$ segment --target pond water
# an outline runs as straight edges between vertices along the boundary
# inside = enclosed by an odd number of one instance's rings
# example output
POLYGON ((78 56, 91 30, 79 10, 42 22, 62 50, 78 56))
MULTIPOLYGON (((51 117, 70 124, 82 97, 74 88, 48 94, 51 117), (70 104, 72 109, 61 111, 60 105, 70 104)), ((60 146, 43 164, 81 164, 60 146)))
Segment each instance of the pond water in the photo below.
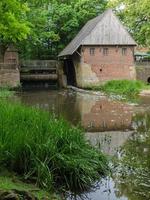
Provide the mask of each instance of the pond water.
POLYGON ((52 90, 50 91, 28 91, 19 93, 15 96, 16 100, 28 105, 43 109, 51 113, 57 117, 62 116, 73 125, 78 125, 84 128, 86 132, 85 136, 93 145, 102 150, 106 154, 111 156, 113 165, 111 178, 110 176, 97 182, 91 190, 81 194, 76 195, 69 195, 66 199, 101 200, 150 200, 150 97, 141 97, 138 105, 129 104, 113 100, 103 96, 90 95, 81 93, 77 93, 70 90, 52 90))

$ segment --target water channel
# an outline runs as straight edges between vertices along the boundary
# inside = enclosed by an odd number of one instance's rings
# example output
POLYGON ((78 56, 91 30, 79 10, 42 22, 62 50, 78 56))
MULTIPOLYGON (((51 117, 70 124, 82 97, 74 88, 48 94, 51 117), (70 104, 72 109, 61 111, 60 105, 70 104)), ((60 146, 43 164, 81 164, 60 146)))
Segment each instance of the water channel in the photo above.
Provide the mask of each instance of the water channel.
POLYGON ((15 99, 27 105, 43 109, 51 113, 57 117, 62 116, 73 125, 78 125, 84 128, 86 133, 85 135, 86 139, 90 141, 92 145, 96 146, 96 148, 99 148, 111 158, 113 165, 111 176, 97 182, 91 190, 75 196, 69 195, 66 199, 89 200, 150 200, 150 97, 141 97, 137 105, 133 104, 129 104, 110 99, 107 97, 74 92, 70 90, 49 90, 45 91, 26 91, 19 93, 17 93, 15 99))

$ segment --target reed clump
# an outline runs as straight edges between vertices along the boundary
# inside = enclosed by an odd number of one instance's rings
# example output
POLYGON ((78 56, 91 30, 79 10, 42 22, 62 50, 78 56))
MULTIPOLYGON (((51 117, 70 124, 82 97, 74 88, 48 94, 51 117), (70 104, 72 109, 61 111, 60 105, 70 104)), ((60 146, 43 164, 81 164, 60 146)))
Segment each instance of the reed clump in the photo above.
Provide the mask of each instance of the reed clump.
POLYGON ((45 112, 19 104, 14 104, 1 100, 0 103, 0 117, 1 115, 0 124, 0 167, 3 167, 10 171, 16 172, 17 174, 22 176, 26 179, 36 183, 40 186, 49 190, 59 186, 63 186, 68 189, 84 189, 88 187, 96 180, 107 173, 108 166, 106 157, 100 152, 95 149, 85 140, 82 132, 79 128, 73 127, 68 123, 62 119, 56 119, 45 112))

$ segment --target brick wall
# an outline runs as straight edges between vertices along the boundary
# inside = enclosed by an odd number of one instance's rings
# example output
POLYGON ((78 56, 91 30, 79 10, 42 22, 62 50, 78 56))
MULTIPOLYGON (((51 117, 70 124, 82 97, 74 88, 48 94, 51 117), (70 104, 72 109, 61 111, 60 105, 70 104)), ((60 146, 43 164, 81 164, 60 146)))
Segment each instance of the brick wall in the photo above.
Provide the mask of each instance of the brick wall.
POLYGON ((1 67, 0 72, 0 87, 8 86, 11 87, 17 87, 19 85, 20 81, 20 73, 18 69, 2 69, 1 67))
POLYGON ((91 67, 92 71, 96 73, 97 76, 100 81, 106 81, 112 79, 135 79, 135 74, 133 65, 134 67, 133 47, 122 47, 125 48, 126 48, 126 55, 122 55, 122 49, 121 47, 104 47, 100 46, 94 47, 94 55, 90 55, 90 45, 89 47, 87 46, 88 47, 83 47, 83 54, 82 52, 83 58, 83 62, 91 65, 91 67), (104 55, 103 48, 108 48, 108 54, 106 55, 104 55))
POLYGON ((104 83, 106 81, 114 79, 135 79, 136 77, 135 69, 134 64, 134 59, 133 54, 134 48, 125 46, 123 48, 127 48, 126 49, 125 55, 122 55, 122 51, 122 47, 110 46, 83 46, 81 50, 81 57, 79 62, 78 63, 74 61, 75 65, 76 72, 77 78, 77 85, 81 87, 85 87, 88 85, 95 85, 100 83, 104 83), (108 54, 104 56, 103 50, 104 48, 108 48, 108 54), (94 55, 90 55, 90 48, 94 48, 94 55))

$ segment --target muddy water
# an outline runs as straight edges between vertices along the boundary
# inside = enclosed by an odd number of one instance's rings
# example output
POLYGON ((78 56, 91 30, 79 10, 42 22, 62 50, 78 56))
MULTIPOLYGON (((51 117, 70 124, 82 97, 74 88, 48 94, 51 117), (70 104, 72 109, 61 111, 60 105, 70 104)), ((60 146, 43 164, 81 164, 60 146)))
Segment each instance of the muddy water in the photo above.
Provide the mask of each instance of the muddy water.
POLYGON ((134 105, 116 101, 103 97, 92 95, 77 93, 70 91, 61 90, 59 91, 32 91, 17 93, 16 100, 28 105, 43 109, 51 113, 57 117, 62 116, 67 120, 74 125, 80 125, 86 130, 86 138, 95 146, 113 158, 112 176, 97 182, 91 190, 76 196, 69 196, 68 200, 72 199, 111 200, 150 200, 150 97, 145 97, 141 98, 138 105, 134 105))

